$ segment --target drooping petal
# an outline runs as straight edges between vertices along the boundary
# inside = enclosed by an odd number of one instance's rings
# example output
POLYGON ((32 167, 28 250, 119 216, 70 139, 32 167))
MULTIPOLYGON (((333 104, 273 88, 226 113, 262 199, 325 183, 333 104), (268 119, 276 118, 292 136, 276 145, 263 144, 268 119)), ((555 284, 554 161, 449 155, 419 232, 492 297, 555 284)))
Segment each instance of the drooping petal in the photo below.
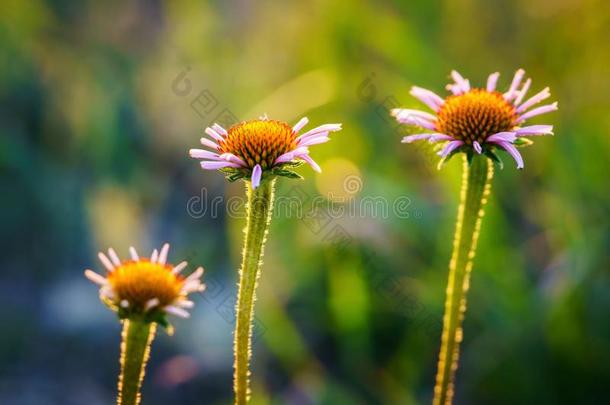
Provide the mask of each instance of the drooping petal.
POLYGON ((523 169, 524 165, 524 163, 521 155, 514 145, 508 142, 498 142, 497 145, 498 145, 504 149, 513 157, 517 164, 517 168, 519 169, 523 169))
POLYGON ((498 79, 500 75, 499 71, 494 73, 490 74, 488 77, 486 89, 489 93, 495 91, 498 79))
POLYGON ((450 154, 450 153, 464 144, 464 142, 460 140, 456 140, 448 142, 442 150, 438 152, 438 155, 444 158, 445 157, 450 154))
POLYGON ((184 318, 189 318, 190 314, 185 310, 176 306, 170 305, 164 308, 164 309, 167 313, 175 315, 184 318))
POLYGON ((547 113, 558 109, 558 104, 559 103, 555 102, 554 103, 538 107, 532 110, 526 112, 522 115, 516 120, 516 124, 524 121, 535 116, 547 113))
POLYGON ((553 125, 531 125, 533 126, 528 126, 520 128, 516 130, 517 136, 525 136, 548 135, 553 135, 553 125))
POLYGON ((310 165, 313 169, 315 171, 320 173, 322 171, 320 167, 308 154, 303 154, 305 155, 298 156, 310 165))
POLYGON ((474 141, 473 144, 473 146, 475 150, 478 154, 481 154, 482 152, 482 148, 478 141, 474 141))
POLYGON ((293 128, 292 128, 295 133, 298 133, 309 121, 307 117, 304 117, 300 119, 297 124, 294 125, 293 128))
POLYGON ((256 189, 260 184, 262 173, 262 169, 261 167, 258 163, 253 169, 251 178, 252 186, 253 189, 256 189))

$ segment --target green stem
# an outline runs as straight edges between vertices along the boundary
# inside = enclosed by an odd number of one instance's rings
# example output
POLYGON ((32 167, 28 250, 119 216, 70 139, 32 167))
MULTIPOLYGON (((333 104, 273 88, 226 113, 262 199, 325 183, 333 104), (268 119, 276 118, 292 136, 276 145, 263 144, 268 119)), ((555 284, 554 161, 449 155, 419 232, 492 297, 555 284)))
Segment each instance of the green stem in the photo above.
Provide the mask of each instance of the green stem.
POLYGON ((140 403, 141 396, 140 391, 145 372, 145 367, 149 357, 151 344, 156 332, 156 324, 133 319, 123 321, 123 325, 120 362, 121 366, 121 373, 119 377, 117 405, 136 405, 140 403))
POLYGON ((453 398, 455 373, 458 367, 459 353, 459 346, 463 336, 462 323, 466 309, 466 300, 469 283, 470 274, 476 252, 477 242, 485 206, 490 192, 493 175, 493 164, 487 157, 474 155, 470 166, 464 156, 462 185, 460 203, 454 237, 452 257, 449 266, 449 275, 447 287, 443 328, 434 395, 433 405, 442 405, 451 404, 453 398))
POLYGON ((250 396, 249 379, 249 362, 251 355, 252 320, 254 311, 255 291, 263 254, 264 246, 270 220, 274 195, 274 180, 262 182, 259 187, 253 190, 249 182, 247 184, 247 224, 244 231, 245 237, 239 283, 238 297, 236 307, 236 327, 234 337, 234 380, 235 404, 240 405, 247 404, 250 396))

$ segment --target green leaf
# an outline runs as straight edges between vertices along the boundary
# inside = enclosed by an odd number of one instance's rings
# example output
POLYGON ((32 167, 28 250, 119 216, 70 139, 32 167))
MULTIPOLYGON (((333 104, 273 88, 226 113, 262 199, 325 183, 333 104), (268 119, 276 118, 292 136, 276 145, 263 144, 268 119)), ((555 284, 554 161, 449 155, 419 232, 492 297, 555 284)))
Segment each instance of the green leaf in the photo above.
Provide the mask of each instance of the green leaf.
POLYGON ((499 156, 495 154, 493 150, 489 148, 485 148, 483 153, 488 157, 501 169, 503 169, 503 162, 499 156))
POLYGON ((299 167, 305 163, 303 160, 297 159, 299 160, 295 160, 288 162, 284 163, 278 166, 278 167, 282 168, 286 167, 287 168, 295 168, 299 167))
POLYGON ((526 138, 518 137, 513 143, 514 145, 518 147, 523 147, 531 145, 534 143, 532 140, 526 138))
POLYGON ((294 179, 303 179, 303 177, 297 173, 293 171, 281 169, 273 169, 272 174, 279 176, 281 176, 294 179))

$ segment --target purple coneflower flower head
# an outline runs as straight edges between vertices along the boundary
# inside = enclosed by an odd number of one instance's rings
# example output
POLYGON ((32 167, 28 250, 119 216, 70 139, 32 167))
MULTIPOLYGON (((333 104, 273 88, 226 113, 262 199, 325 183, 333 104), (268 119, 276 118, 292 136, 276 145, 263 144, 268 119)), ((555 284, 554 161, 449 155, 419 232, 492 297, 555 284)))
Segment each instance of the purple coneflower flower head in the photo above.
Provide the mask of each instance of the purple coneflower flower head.
POLYGON ((431 91, 414 86, 410 93, 429 107, 433 113, 410 109, 393 109, 391 113, 400 123, 424 128, 430 132, 405 136, 401 142, 408 143, 420 140, 445 144, 438 153, 442 158, 441 163, 458 152, 466 152, 470 157, 474 154, 484 154, 496 161, 501 162, 494 152, 495 148, 503 149, 513 157, 519 169, 524 167, 523 159, 516 147, 532 143, 526 136, 553 135, 553 125, 523 125, 526 120, 558 109, 558 102, 534 107, 551 96, 548 87, 528 98, 526 96, 531 84, 531 79, 523 80, 525 73, 524 69, 519 69, 515 74, 508 90, 504 94, 496 90, 499 73, 489 75, 486 86, 482 88, 472 88, 469 81, 455 71, 450 72, 454 82, 447 85, 450 95, 443 98, 431 91))
POLYGON ((189 153, 191 157, 201 160, 201 168, 209 170, 220 170, 226 173, 229 180, 234 181, 240 178, 250 179, 253 188, 257 188, 264 177, 269 176, 301 177, 289 169, 307 162, 314 170, 320 172, 320 167, 311 157, 309 153, 309 146, 328 142, 330 132, 341 131, 341 124, 325 124, 302 133, 300 132, 309 120, 305 117, 292 127, 283 122, 269 119, 266 116, 256 120, 244 121, 226 129, 217 124, 207 128, 205 132, 211 138, 201 138, 201 144, 209 149, 191 149, 189 153))
POLYGON ((164 315, 171 314, 186 318, 189 317, 188 308, 192 308, 194 304, 186 297, 191 293, 204 290, 205 286, 201 281, 204 270, 201 266, 188 276, 182 276, 181 272, 186 268, 188 262, 182 262, 176 266, 166 263, 170 245, 165 243, 160 251, 154 250, 149 258, 141 258, 134 248, 130 247, 131 259, 121 261, 115 251, 110 247, 107 255, 102 252, 98 254, 99 259, 108 272, 105 277, 89 269, 85 271, 85 276, 100 287, 100 299, 113 310, 117 312, 121 319, 135 317, 168 326, 164 315))

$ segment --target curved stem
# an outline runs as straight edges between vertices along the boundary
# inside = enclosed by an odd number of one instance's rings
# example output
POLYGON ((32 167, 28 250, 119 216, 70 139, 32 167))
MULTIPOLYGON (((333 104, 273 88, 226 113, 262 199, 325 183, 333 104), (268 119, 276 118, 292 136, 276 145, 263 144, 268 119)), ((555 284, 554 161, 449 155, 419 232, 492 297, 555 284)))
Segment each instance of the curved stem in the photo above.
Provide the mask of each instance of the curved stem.
POLYGON ((119 377, 117 405, 136 405, 140 403, 141 396, 140 391, 145 372, 145 367, 149 357, 150 351, 150 347, 156 331, 156 324, 146 322, 139 320, 124 320, 123 325, 120 362, 121 366, 121 373, 119 377))
POLYGON ((274 180, 262 182, 259 187, 253 190, 249 182, 246 184, 248 201, 247 208, 247 224, 244 231, 245 237, 239 282, 238 297, 236 307, 236 325, 234 337, 234 380, 235 404, 240 405, 247 404, 250 396, 249 379, 249 362, 251 355, 251 346, 252 324, 254 310, 255 292, 267 232, 270 220, 274 194, 274 180))
POLYGON ((487 157, 474 155, 470 166, 464 156, 462 185, 460 203, 454 237, 452 257, 449 266, 449 275, 446 293, 445 309, 441 345, 439 356, 433 404, 438 405, 451 404, 453 398, 455 373, 458 367, 459 353, 459 346, 462 339, 462 323, 466 309, 466 301, 470 275, 475 255, 480 228, 485 206, 490 192, 493 175, 493 164, 487 157))

